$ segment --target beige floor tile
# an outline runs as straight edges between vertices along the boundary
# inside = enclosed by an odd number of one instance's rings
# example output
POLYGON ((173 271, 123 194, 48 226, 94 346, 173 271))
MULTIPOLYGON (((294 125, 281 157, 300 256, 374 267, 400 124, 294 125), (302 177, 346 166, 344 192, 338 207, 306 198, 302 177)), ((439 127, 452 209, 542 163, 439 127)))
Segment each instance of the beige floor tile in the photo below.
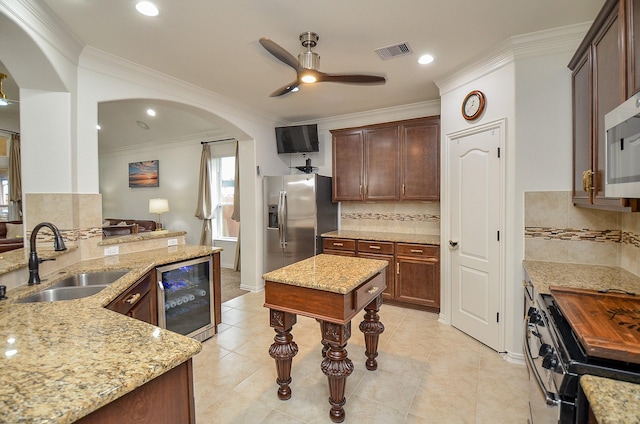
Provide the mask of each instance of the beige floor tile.
MULTIPOLYGON (((455 328, 438 323, 438 314, 383 304, 380 311, 381 322, 386 326, 378 345, 378 370, 366 371, 364 338, 358 327, 364 316, 363 311, 352 320, 352 335, 345 348, 355 367, 346 384, 345 423, 416 424, 430 423, 511 424, 526 423, 528 411, 527 367, 505 361, 502 356, 455 328)), ((223 323, 218 326, 218 334, 203 343, 203 349, 194 359, 194 381, 197 420, 199 424, 221 423, 304 424, 329 423, 328 382, 320 367, 322 361, 319 323, 314 319, 298 316, 292 332, 298 351, 292 362, 292 398, 282 402, 277 398, 276 367, 268 352, 276 332, 269 326, 269 311, 263 307, 264 293, 249 293, 223 304, 223 323)))

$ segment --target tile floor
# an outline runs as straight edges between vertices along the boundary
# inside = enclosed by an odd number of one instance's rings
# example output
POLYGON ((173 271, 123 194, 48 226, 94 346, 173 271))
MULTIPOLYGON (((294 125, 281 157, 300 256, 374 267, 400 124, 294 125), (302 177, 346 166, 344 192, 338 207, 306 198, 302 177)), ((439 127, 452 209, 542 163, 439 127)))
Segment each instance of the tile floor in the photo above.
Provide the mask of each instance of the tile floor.
MULTIPOLYGON (((500 355, 454 328, 438 323, 435 314, 387 305, 383 305, 379 314, 386 329, 379 339, 378 371, 367 371, 364 365, 364 341, 358 327, 362 314, 352 320, 352 335, 346 348, 356 368, 346 381, 346 423, 480 423, 505 424, 526 423, 528 414, 527 373, 525 366, 506 362, 500 355)), ((292 366, 292 398, 287 401, 278 401, 275 365, 268 352, 275 333, 268 325, 268 310, 263 307, 264 296, 264 292, 247 294, 223 303, 223 320, 217 335, 203 343, 203 350, 194 359, 194 377, 197 424, 255 423, 266 424, 330 423, 327 379, 319 368, 322 360, 319 325, 315 320, 299 316, 292 332, 299 349, 292 366)))

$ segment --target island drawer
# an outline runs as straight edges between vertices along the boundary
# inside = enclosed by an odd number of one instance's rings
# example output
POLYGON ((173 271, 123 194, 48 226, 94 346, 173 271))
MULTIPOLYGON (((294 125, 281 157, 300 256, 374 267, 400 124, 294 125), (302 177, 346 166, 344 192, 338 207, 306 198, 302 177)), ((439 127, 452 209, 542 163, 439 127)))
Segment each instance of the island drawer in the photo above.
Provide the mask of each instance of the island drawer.
POLYGON ((386 287, 385 280, 385 273, 379 273, 368 281, 364 283, 354 291, 355 295, 355 310, 359 310, 369 304, 374 299, 382 293, 386 287))
POLYGON ((149 273, 133 285, 107 306, 107 308, 114 311, 125 315, 129 315, 132 309, 140 302, 144 300, 146 295, 150 293, 153 283, 153 277, 152 273, 149 273))
POLYGON ((383 254, 394 254, 394 243, 390 242, 382 242, 374 241, 358 240, 357 245, 358 252, 374 253, 383 254))
POLYGON ((439 258, 439 246, 425 245, 419 244, 397 243, 397 249, 396 254, 399 256, 409 256, 419 258, 439 258))
POLYGON ((337 250, 354 251, 355 253, 356 248, 356 244, 355 240, 351 239, 324 238, 323 241, 323 250, 337 250))

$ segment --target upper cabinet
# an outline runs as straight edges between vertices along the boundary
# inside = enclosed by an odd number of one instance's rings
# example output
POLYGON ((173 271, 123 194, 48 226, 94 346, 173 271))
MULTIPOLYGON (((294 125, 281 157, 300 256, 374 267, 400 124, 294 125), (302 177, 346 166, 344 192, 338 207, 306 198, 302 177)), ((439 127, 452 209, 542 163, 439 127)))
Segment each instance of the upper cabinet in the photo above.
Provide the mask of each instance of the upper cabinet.
POLYGON ((411 200, 438 200, 440 183, 439 150, 440 116, 431 117, 346 129, 332 130, 333 164, 333 201, 388 201, 411 200))
POLYGON ((640 89, 640 64, 638 68, 639 76, 635 76, 636 62, 640 59, 635 51, 640 45, 639 31, 634 31, 640 6, 640 0, 609 0, 605 4, 570 62, 569 67, 572 71, 573 137, 573 201, 576 206, 582 206, 614 210, 632 210, 625 199, 607 198, 604 192, 605 164, 605 152, 606 146, 604 120, 605 115, 640 89))

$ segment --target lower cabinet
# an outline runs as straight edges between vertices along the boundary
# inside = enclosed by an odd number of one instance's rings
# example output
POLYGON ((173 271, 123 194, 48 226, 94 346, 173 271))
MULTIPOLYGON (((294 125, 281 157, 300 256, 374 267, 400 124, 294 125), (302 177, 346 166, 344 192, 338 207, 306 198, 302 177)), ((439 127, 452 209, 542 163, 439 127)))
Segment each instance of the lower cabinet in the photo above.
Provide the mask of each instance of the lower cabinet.
POLYGON ((439 311, 440 303, 440 278, 439 247, 414 244, 397 243, 396 260, 397 265, 396 292, 395 298, 399 301, 425 306, 430 309, 439 311))
POLYGON ((439 246, 416 244, 335 238, 323 238, 323 253, 372 259, 385 260, 389 263, 386 269, 386 281, 387 287, 383 294, 383 300, 402 306, 415 307, 439 313, 440 307, 440 273, 439 246))
POLYGON ((117 298, 107 305, 107 309, 123 314, 154 325, 158 325, 157 302, 157 297, 154 282, 155 271, 150 271, 117 298))
POLYGON ((190 359, 172 369, 77 421, 80 424, 145 424, 168 423, 195 424, 195 408, 193 388, 193 373, 192 360, 190 359))

